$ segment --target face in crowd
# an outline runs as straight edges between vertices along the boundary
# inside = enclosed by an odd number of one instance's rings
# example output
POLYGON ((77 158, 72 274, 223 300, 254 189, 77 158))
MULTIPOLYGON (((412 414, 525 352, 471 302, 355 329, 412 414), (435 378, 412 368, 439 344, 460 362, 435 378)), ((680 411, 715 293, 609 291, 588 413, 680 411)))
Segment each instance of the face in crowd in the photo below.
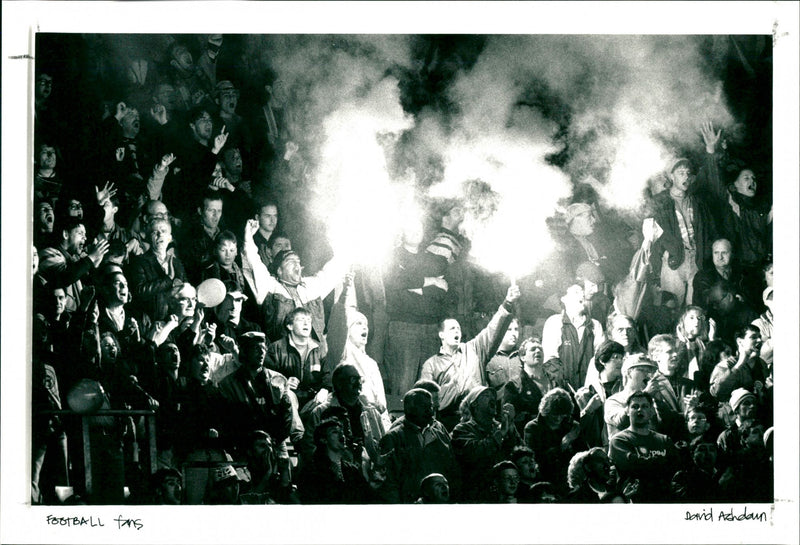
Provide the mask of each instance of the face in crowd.
POLYGON ((364 349, 367 343, 369 331, 368 323, 366 317, 360 314, 349 328, 348 333, 348 340, 355 346, 361 349, 364 349))
POLYGON ((40 203, 38 207, 38 212, 39 228, 41 232, 52 233, 54 224, 54 211, 52 205, 48 202, 45 201, 40 203))
POLYGON ((217 230, 222 214, 223 204, 221 199, 204 199, 202 207, 198 209, 201 219, 201 223, 206 229, 217 230))
POLYGON ((612 321, 610 335, 612 340, 620 344, 627 350, 633 342, 635 338, 635 329, 632 321, 626 316, 616 316, 612 321))
POLYGON ((517 320, 513 319, 506 332, 501 342, 500 349, 507 352, 513 349, 516 345, 518 340, 519 334, 519 324, 517 320))
POLYGON ((211 359, 211 354, 199 354, 191 360, 190 367, 190 376, 202 384, 208 383, 210 379, 211 359))
POLYGON ((225 269, 231 269, 238 254, 237 244, 231 240, 222 240, 216 247, 216 254, 217 262, 225 269))
POLYGON ((643 428, 648 426, 653 416, 653 409, 652 404, 645 396, 636 396, 628 401, 626 412, 630 420, 632 427, 639 428, 643 428))
POLYGON ((55 169, 57 160, 56 151, 54 147, 47 145, 41 145, 39 152, 38 162, 40 170, 50 170, 55 169))
POLYGON ((64 238, 66 250, 73 255, 78 255, 82 254, 85 248, 86 240, 87 240, 85 227, 81 224, 79 224, 69 231, 64 233, 64 238))
POLYGON ((157 219, 152 221, 150 225, 150 242, 153 249, 157 254, 165 254, 169 245, 172 241, 172 228, 169 222, 161 219, 157 219))
POLYGON ((288 237, 280 236, 276 236, 273 240, 270 247, 270 251, 273 256, 277 255, 281 251, 285 251, 292 250, 292 246, 291 241, 288 237))
MULTIPOLYGON (((267 232, 272 233, 276 228, 278 220, 278 211, 276 205, 267 205, 261 208, 258 218, 259 224, 259 228, 267 232)), ((290 248, 280 248, 283 249, 292 249, 290 248)))
POLYGON ((741 171, 733 185, 737 193, 747 197, 754 197, 756 193, 757 187, 756 177, 752 170, 746 169, 741 171))
POLYGON ((659 372, 665 376, 670 377, 674 375, 677 371, 679 366, 679 360, 677 351, 673 343, 669 342, 665 342, 651 355, 651 359, 658 365, 659 372))
POLYGON ((312 319, 310 315, 304 312, 298 312, 293 317, 291 322, 287 326, 288 330, 297 337, 305 339, 310 338, 312 330, 312 319))
POLYGON ((681 163, 673 170, 670 176, 671 181, 674 188, 682 192, 686 192, 691 185, 692 179, 691 174, 691 170, 687 164, 681 163))
POLYGON ((302 279, 302 272, 303 268, 299 258, 297 255, 291 255, 286 257, 277 271, 277 275, 280 280, 292 283, 299 283, 302 279))
POLYGON ((718 269, 723 269, 728 267, 731 264, 732 250, 730 242, 724 239, 721 239, 714 242, 712 246, 712 258, 714 266, 718 269))
POLYGON ((462 334, 460 325, 458 321, 454 319, 446 319, 443 324, 442 330, 438 333, 442 346, 451 347, 451 348, 456 346, 460 343, 462 334))
POLYGON ((194 316, 197 303, 197 294, 195 289, 191 284, 185 283, 177 293, 176 297, 178 316, 179 319, 190 318, 194 316))

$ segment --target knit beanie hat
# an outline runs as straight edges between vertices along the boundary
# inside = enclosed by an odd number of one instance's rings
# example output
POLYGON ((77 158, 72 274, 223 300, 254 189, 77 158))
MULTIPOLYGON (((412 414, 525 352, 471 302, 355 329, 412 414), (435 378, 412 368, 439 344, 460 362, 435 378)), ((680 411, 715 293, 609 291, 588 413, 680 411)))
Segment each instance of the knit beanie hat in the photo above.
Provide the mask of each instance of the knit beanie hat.
POLYGON ((755 398, 755 395, 749 391, 743 388, 738 388, 732 392, 730 400, 730 406, 735 413, 742 401, 748 397, 755 398))

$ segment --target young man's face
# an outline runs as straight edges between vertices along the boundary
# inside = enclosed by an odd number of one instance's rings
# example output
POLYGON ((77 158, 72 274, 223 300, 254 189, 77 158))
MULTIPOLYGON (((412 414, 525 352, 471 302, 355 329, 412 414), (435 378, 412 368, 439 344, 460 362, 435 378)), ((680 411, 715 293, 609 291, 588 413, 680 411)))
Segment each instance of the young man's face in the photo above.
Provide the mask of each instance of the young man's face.
POLYGON ((694 410, 687 416, 687 428, 690 434, 694 436, 701 434, 708 430, 710 427, 706 416, 703 412, 694 410))
POLYGON ((39 165, 41 169, 54 169, 56 166, 57 157, 55 148, 51 146, 44 145, 40 147, 39 156, 39 165))
POLYGON ((85 247, 86 241, 86 233, 85 228, 82 224, 77 226, 64 235, 66 242, 66 248, 69 253, 76 255, 82 253, 85 247))
POLYGON ((550 429, 555 430, 560 428, 566 420, 568 420, 572 415, 560 412, 554 410, 545 416, 543 418, 545 423, 550 429))
POLYGON ((529 456, 524 456, 516 460, 515 465, 517 465, 520 477, 526 481, 533 481, 535 478, 537 470, 537 466, 533 457, 529 456))
POLYGON ((680 165, 672 172, 670 177, 674 187, 682 191, 687 191, 691 184, 691 171, 689 167, 685 165, 680 165))
POLYGON ((367 320, 360 315, 350 327, 348 331, 348 338, 352 344, 360 348, 364 348, 367 344, 369 329, 367 320))
POLYGON ((201 140, 207 140, 211 138, 213 130, 213 122, 212 118, 208 112, 203 112, 194 122, 190 123, 190 127, 194 133, 195 137, 201 140))
POLYGON ((262 207, 258 217, 259 228, 269 233, 273 232, 277 224, 278 218, 278 211, 276 206, 272 205, 262 207))
POLYGON ((209 354, 205 354, 193 359, 190 366, 190 373, 191 377, 203 384, 207 383, 210 378, 210 373, 211 357, 209 354))
POLYGON ((226 240, 217 245, 216 252, 217 262, 224 268, 230 268, 234 262, 238 253, 237 246, 233 241, 226 240))
POLYGON ((267 437, 260 436, 253 442, 250 453, 251 461, 262 470, 266 469, 268 474, 272 473, 273 448, 271 440, 267 437))
POLYGON ((223 205, 221 200, 211 200, 205 199, 203 202, 203 207, 197 210, 201 217, 201 222, 204 227, 212 230, 217 229, 222 215, 223 205))
POLYGON ((304 313, 298 313, 293 317, 292 322, 287 325, 287 328, 296 336, 307 340, 310 336, 312 331, 312 321, 311 316, 304 313))
POLYGON ((224 165, 227 172, 232 175, 238 176, 242 174, 243 168, 243 163, 241 154, 238 148, 230 148, 225 150, 223 157, 224 165))
POLYGON ((635 332, 633 324, 627 317, 619 316, 612 321, 611 336, 611 340, 612 340, 620 344, 627 349, 631 344, 635 336, 635 332))
POLYGON ((43 232, 52 233, 54 224, 54 213, 52 205, 48 202, 44 202, 39 205, 38 210, 39 225, 43 232))
POLYGON ((344 429, 339 425, 332 425, 326 429, 323 440, 327 447, 329 449, 334 452, 342 452, 346 449, 344 429))
POLYGON ((499 476, 496 484, 498 488, 499 493, 504 496, 512 496, 516 493, 519 483, 519 474, 517 470, 509 468, 502 471, 499 476))
POLYGON ((111 294, 112 302, 126 304, 129 296, 129 287, 126 279, 123 274, 115 274, 111 282, 111 294))
POLYGON ((749 197, 754 197, 756 193, 757 187, 756 177, 752 171, 748 169, 744 169, 738 176, 734 183, 734 187, 739 194, 749 197))
POLYGON ((764 432, 764 426, 759 424, 752 427, 747 431, 744 440, 746 446, 752 448, 764 448, 763 438, 764 432))
POLYGON ((66 306, 66 302, 67 298, 64 290, 60 288, 53 290, 53 309, 56 317, 60 316, 64 311, 66 306))
POLYGON ((660 372, 667 377, 673 376, 677 370, 679 365, 678 354, 673 344, 669 343, 661 346, 659 351, 653 354, 651 357, 657 364, 660 372))
POLYGON ((164 504, 171 505, 181 505, 182 488, 182 484, 179 478, 175 476, 168 476, 160 486, 160 494, 164 504))
POLYGON ((103 203, 104 219, 105 222, 110 222, 114 221, 116 213, 118 212, 118 207, 114 205, 111 199, 108 199, 103 203))
POLYGON ((242 307, 244 298, 238 295, 233 296, 229 294, 226 297, 217 309, 217 316, 221 322, 230 322, 234 324, 238 324, 240 320, 242 307))
POLYGON ((525 356, 523 358, 524 363, 529 366, 537 366, 543 364, 543 349, 540 341, 534 340, 535 341, 528 342, 526 346, 525 356))
POLYGON ((725 240, 713 242, 712 251, 712 257, 714 266, 719 269, 724 268, 730 265, 732 252, 730 243, 725 240))
POLYGON ((647 426, 651 420, 653 415, 653 411, 652 404, 644 397, 638 397, 638 396, 629 402, 626 411, 632 426, 636 426, 638 428, 642 428, 647 426))
POLYGON ((747 330, 744 337, 745 338, 737 339, 737 344, 740 354, 757 355, 760 351, 762 341, 760 333, 747 330))
POLYGON ((509 351, 515 347, 518 339, 519 333, 519 325, 516 319, 511 322, 501 342, 500 349, 504 351, 509 351))
POLYGON ((230 89, 227 89, 221 92, 219 96, 219 105, 222 112, 228 115, 234 115, 237 105, 238 105, 239 91, 234 88, 230 89))
POLYGON ((444 324, 443 331, 439 332, 439 337, 443 346, 453 347, 459 344, 461 340, 461 328, 459 322, 454 319, 447 319, 444 324))
POLYGON ((38 270, 39 262, 39 257, 37 248, 34 246, 32 249, 32 273, 33 275, 37 274, 38 270))
POLYGON ((281 251, 292 250, 292 245, 290 239, 286 237, 276 237, 273 241, 272 246, 269 248, 273 256, 278 254, 281 251))

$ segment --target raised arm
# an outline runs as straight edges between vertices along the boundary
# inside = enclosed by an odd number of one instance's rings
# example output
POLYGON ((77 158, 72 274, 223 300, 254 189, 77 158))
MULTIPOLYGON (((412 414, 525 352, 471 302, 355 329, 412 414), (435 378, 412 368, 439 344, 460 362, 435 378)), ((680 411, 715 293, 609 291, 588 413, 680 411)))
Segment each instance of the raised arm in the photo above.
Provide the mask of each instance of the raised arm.
POLYGON ((487 325, 474 339, 470 340, 467 344, 473 348, 478 356, 482 366, 492 357, 492 349, 498 347, 507 329, 511 322, 514 302, 518 300, 520 296, 520 288, 515 284, 509 287, 506 297, 502 304, 487 325))

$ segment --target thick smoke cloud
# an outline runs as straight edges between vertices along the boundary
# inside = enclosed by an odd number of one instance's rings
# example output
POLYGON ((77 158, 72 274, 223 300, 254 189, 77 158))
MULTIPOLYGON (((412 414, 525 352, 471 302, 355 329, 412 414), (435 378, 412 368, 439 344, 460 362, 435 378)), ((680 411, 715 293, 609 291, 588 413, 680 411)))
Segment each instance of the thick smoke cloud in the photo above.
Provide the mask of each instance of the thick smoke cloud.
MULTIPOLYGON (((710 118, 718 128, 733 125, 719 82, 704 55, 701 38, 686 36, 490 36, 475 60, 457 72, 445 88, 447 108, 438 99, 412 116, 402 111, 402 78, 421 74, 424 62, 410 36, 272 36, 251 38, 250 47, 289 89, 296 112, 296 132, 314 198, 312 209, 341 235, 347 231, 338 215, 357 211, 344 204, 358 198, 362 208, 379 207, 388 212, 387 202, 409 201, 408 191, 415 189, 421 202, 460 201, 465 211, 464 231, 473 241, 473 256, 487 268, 519 275, 533 267, 551 245, 545 221, 566 204, 575 182, 588 182, 595 187, 606 205, 629 214, 638 209, 648 179, 661 173, 669 159, 701 146, 699 123, 710 118), (537 241, 535 250, 519 258, 519 236, 537 241)), ((374 243, 382 244, 402 217, 386 213, 373 217, 388 227, 374 243)))

